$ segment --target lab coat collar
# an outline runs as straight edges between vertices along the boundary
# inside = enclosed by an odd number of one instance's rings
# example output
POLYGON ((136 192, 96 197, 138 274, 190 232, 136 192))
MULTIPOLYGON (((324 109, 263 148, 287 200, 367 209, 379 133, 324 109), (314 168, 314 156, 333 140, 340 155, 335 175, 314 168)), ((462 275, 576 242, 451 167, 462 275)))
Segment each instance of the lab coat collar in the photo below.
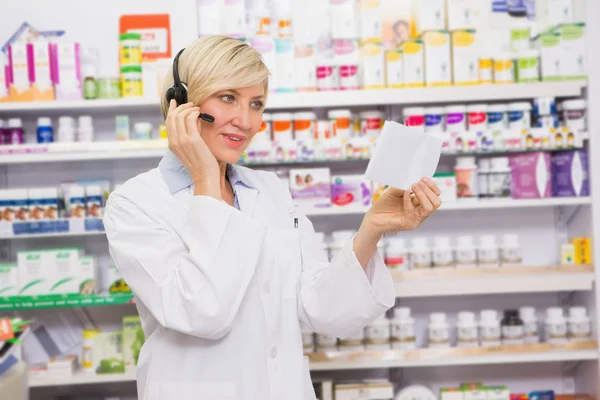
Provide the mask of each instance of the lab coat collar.
MULTIPOLYGON (((176 156, 171 151, 167 151, 161 160, 158 167, 172 195, 173 194, 194 184, 188 172, 176 156)), ((238 182, 249 188, 256 189, 255 185, 253 184, 251 176, 246 168, 231 164, 227 166, 227 173, 230 183, 234 187, 238 182)), ((252 191, 257 194, 257 190, 252 191)))

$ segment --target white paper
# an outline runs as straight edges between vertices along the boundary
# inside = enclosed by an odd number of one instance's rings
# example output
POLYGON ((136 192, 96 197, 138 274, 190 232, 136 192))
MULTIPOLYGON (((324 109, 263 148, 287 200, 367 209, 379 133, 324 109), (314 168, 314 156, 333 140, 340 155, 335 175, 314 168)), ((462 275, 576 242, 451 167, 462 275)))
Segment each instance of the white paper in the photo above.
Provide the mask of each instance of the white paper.
POLYGON ((382 131, 377 141, 375 150, 366 170, 365 177, 378 183, 405 190, 410 190, 411 185, 418 182, 423 177, 431 178, 435 172, 439 161, 442 145, 442 140, 417 128, 410 128, 392 121, 385 121, 382 131))

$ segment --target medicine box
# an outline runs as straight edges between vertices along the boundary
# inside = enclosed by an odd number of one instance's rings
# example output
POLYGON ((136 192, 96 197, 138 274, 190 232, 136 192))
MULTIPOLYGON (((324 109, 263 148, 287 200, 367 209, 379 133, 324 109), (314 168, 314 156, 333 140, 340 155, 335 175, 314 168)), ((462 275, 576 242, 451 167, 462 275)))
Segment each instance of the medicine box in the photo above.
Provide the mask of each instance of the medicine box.
POLYGON ((88 295, 96 293, 96 283, 95 283, 97 272, 97 258, 90 256, 84 256, 79 259, 78 283, 79 293, 88 295))
POLYGON ((50 268, 55 270, 55 274, 54 279, 51 283, 50 294, 75 294, 80 293, 80 287, 81 283, 80 278, 80 259, 84 253, 81 248, 64 248, 62 249, 55 249, 44 251, 42 258, 45 264, 50 268))
POLYGON ((460 385, 463 395, 463 400, 487 400, 487 391, 485 387, 480 383, 464 383, 460 385))
POLYGON ((474 85, 479 83, 479 70, 478 72, 479 61, 477 43, 476 39, 477 35, 475 30, 460 30, 451 32, 452 44, 452 59, 453 85, 474 85))
POLYGON ((404 55, 402 50, 397 49, 395 50, 388 50, 386 53, 386 88, 404 88, 404 75, 403 71, 404 67, 404 63, 403 59, 404 55))
POLYGON ((126 294, 131 293, 131 290, 122 277, 118 269, 115 265, 110 265, 106 267, 97 266, 96 271, 96 288, 97 293, 120 294, 126 294))
POLYGON ((404 87, 408 88, 423 87, 425 83, 424 58, 423 45, 422 40, 410 40, 404 42, 402 46, 403 58, 404 87))
POLYGON ((575 246, 571 243, 566 243, 561 245, 561 265, 570 265, 575 264, 575 246))
POLYGON ((79 43, 68 42, 51 43, 52 73, 56 100, 82 100, 80 57, 80 48, 79 43))
POLYGON ((583 265, 592 264, 591 249, 591 243, 590 238, 585 237, 583 238, 574 238, 570 239, 570 243, 574 246, 574 258, 575 264, 583 265))
POLYGON ((485 388, 486 394, 486 399, 489 400, 510 400, 510 393, 508 387, 504 386, 489 386, 485 388))
POLYGON ((0 297, 17 296, 19 295, 18 271, 17 264, 0 264, 0 297))
POLYGON ((313 168, 311 169, 291 169, 289 173, 290 175, 290 190, 293 199, 298 208, 305 211, 315 208, 331 207, 331 201, 330 178, 330 172, 328 168, 313 168))
POLYGON ((476 17, 479 13, 478 6, 479 0, 447 0, 447 29, 451 30, 466 29, 474 29, 476 25, 476 17))
POLYGON ((357 206, 370 206, 372 197, 371 188, 371 182, 362 175, 337 175, 331 177, 331 197, 333 205, 338 207, 357 206))
POLYGON ((551 158, 552 166, 552 193, 553 197, 567 197, 590 196, 589 167, 589 163, 587 151, 564 151, 553 153, 551 158))
POLYGON ((383 399, 390 399, 394 397, 393 386, 390 382, 375 382, 371 383, 341 384, 335 384, 335 400, 360 400, 383 399))
POLYGON ((440 400, 464 400, 464 394, 461 388, 444 388, 440 389, 440 400))
POLYGON ((50 258, 45 256, 45 251, 19 251, 17 255, 19 290, 19 296, 33 296, 49 294, 51 288, 56 276, 56 270, 55 266, 52 262, 48 262, 50 258))
POLYGON ((562 79, 562 70, 561 65, 563 58, 561 53, 560 36, 557 32, 544 32, 534 38, 534 42, 537 48, 540 52, 541 77, 542 81, 556 81, 562 79))
POLYGON ((510 161, 512 185, 511 188, 513 198, 518 199, 535 199, 551 197, 551 157, 549 153, 539 152, 515 155, 511 157, 510 161))
POLYGON ((32 99, 35 101, 47 101, 54 100, 54 91, 51 70, 51 57, 50 44, 45 40, 37 40, 39 41, 27 44, 29 75, 32 87, 32 99))
POLYGON ((451 74, 451 63, 450 40, 450 35, 448 31, 442 30, 426 31, 422 36, 424 51, 425 79, 426 86, 431 87, 450 86, 452 81, 451 74))
POLYGON ((415 18, 414 26, 415 30, 414 35, 419 36, 424 32, 430 30, 437 30, 444 29, 446 21, 445 6, 445 0, 417 0, 419 1, 412 1, 414 9, 413 11, 415 18))
POLYGON ((8 45, 8 72, 7 77, 9 77, 9 94, 10 100, 14 102, 33 101, 33 92, 29 78, 29 61, 28 57, 27 44, 19 42, 20 43, 13 43, 8 45))
POLYGON ((563 79, 572 80, 584 79, 587 77, 586 46, 585 23, 575 23, 571 24, 561 24, 553 30, 559 34, 560 40, 561 74, 563 79))
POLYGON ((139 316, 127 316, 123 318, 123 350, 125 366, 126 369, 136 369, 140 351, 145 339, 139 316))
POLYGON ((383 89, 385 86, 385 56, 383 46, 381 43, 360 43, 360 53, 361 69, 362 85, 363 89, 383 89))
POLYGON ((98 332, 94 338, 93 359, 94 370, 97 374, 116 373, 124 373, 125 371, 123 348, 123 333, 119 331, 120 332, 98 332))

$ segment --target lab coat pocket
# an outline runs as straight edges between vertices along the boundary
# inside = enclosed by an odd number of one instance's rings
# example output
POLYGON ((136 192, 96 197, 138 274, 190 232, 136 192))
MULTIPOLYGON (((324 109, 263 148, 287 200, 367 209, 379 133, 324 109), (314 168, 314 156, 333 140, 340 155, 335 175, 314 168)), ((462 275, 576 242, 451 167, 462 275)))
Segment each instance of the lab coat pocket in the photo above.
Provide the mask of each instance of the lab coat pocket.
POLYGON ((309 365, 309 361, 308 357, 304 356, 303 359, 303 379, 304 393, 303 400, 316 400, 316 395, 312 384, 312 380, 310 374, 309 365))
POLYGON ((277 255, 276 260, 277 264, 276 268, 281 278, 282 292, 282 297, 286 299, 296 299, 299 288, 300 276, 302 263, 301 246, 301 238, 299 229, 289 229, 287 230, 280 230, 277 242, 278 244, 276 249, 277 255))

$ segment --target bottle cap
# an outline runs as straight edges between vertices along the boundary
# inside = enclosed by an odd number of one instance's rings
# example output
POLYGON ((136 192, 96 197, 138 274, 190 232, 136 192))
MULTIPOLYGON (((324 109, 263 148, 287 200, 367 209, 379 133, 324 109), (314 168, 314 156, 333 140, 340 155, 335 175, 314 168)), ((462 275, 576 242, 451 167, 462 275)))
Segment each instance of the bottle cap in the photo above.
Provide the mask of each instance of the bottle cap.
POLYGON ((546 318, 550 320, 558 319, 562 319, 563 317, 563 312, 562 308, 556 307, 551 307, 547 309, 546 314, 546 318))
POLYGON ((583 307, 571 307, 569 310, 569 314, 570 318, 575 319, 582 319, 587 318, 587 310, 583 307))
POLYGON ((430 314, 430 322, 434 324, 441 324, 446 323, 446 314, 444 313, 434 313, 430 314))
POLYGON ((488 310, 482 310, 480 313, 480 317, 481 321, 497 321, 498 319, 498 314, 496 310, 492 310, 486 309, 488 310))
POLYGON ((475 314, 472 312, 464 311, 458 313, 458 322, 462 324, 466 324, 475 323, 475 314))
POLYGON ((504 234, 502 238, 502 240, 503 246, 511 247, 518 247, 519 245, 519 238, 518 234, 504 234))
POLYGON ((394 309, 394 314, 396 318, 402 319, 406 319, 410 318, 411 315, 410 308, 406 307, 398 307, 394 309))
POLYGON ((8 120, 8 127, 11 128, 22 128, 22 120, 19 118, 12 118, 8 120))
POLYGON ((482 235, 480 238, 480 247, 492 247, 496 246, 496 244, 495 237, 492 235, 482 235))
POLYGON ((439 236, 434 238, 435 247, 438 248, 450 248, 450 238, 446 236, 439 236))
POLYGON ((73 117, 65 116, 60 116, 58 122, 59 120, 59 127, 73 127, 74 125, 74 119, 73 117))
POLYGON ((416 237, 412 239, 411 244, 411 245, 413 249, 427 249, 427 239, 424 237, 416 237))
POLYGON ((387 244, 387 248, 391 250, 402 251, 406 250, 406 244, 404 238, 392 237, 386 239, 387 244))
POLYGON ((519 316, 524 320, 535 320, 535 309, 532 307, 521 307, 519 310, 519 316))
POLYGON ((507 318, 518 318, 519 316, 519 311, 514 309, 506 309, 508 310, 504 310, 504 317, 507 318))
POLYGON ((47 117, 39 117, 38 120, 37 125, 38 123, 38 127, 51 127, 51 118, 47 117))
POLYGON ((473 248, 474 246, 473 236, 459 236, 457 239, 457 248, 473 248))
POLYGON ((84 115, 85 116, 80 116, 78 120, 79 126, 81 128, 92 128, 92 118, 93 117, 84 115))

